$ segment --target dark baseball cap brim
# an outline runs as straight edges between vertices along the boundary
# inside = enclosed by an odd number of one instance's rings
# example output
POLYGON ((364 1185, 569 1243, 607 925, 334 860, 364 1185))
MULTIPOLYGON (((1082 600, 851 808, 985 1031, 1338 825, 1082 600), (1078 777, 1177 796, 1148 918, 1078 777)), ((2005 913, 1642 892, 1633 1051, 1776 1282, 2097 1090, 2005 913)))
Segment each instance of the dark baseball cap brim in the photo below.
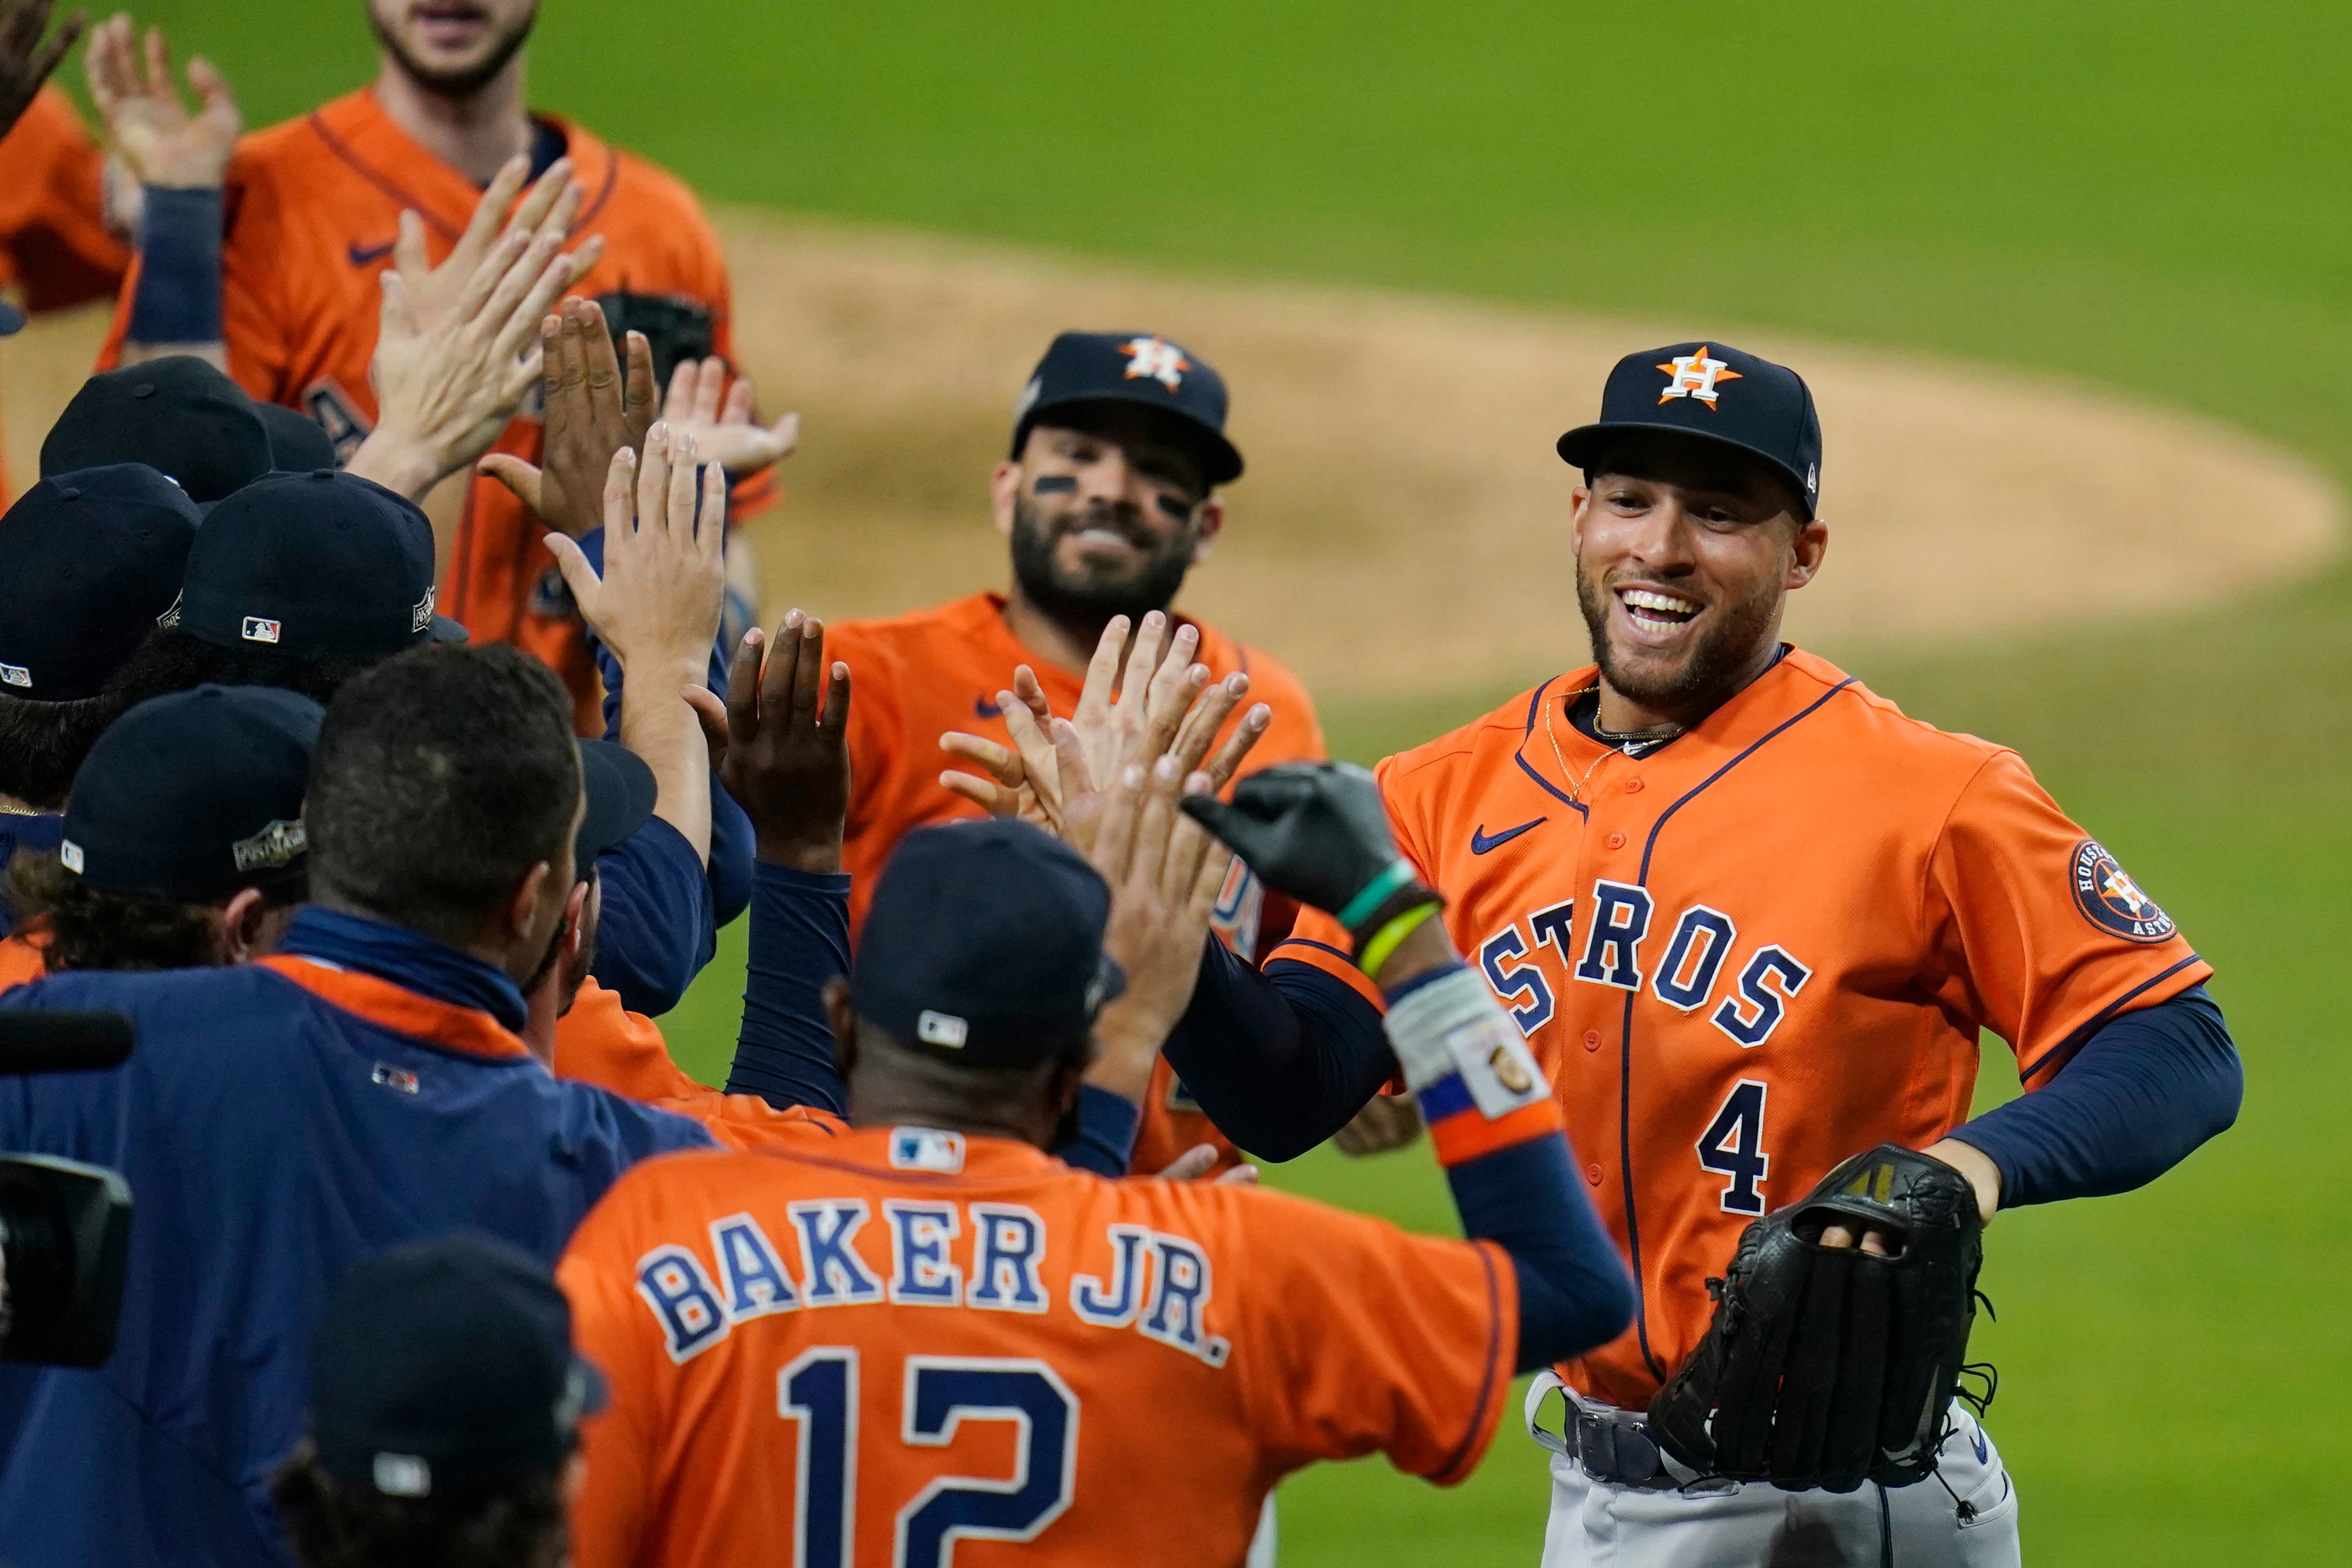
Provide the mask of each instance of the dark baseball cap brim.
POLYGON ((437 643, 460 644, 469 641, 469 632, 460 622, 436 612, 432 618, 428 637, 429 641, 437 643))
POLYGON ((632 836, 652 817, 657 797, 657 783, 647 763, 623 746, 608 740, 584 739, 578 742, 586 802, 583 821, 575 836, 575 877, 583 877, 599 855, 632 836))
POLYGON ((1109 403, 1129 404, 1147 408, 1165 417, 1200 459, 1204 481, 1211 488, 1231 483, 1242 475, 1244 464, 1236 447, 1217 429, 1173 406, 1165 398, 1143 393, 1097 388, 1055 398, 1042 399, 1024 413, 1014 434, 1013 455, 1017 459, 1031 430, 1040 424, 1053 425, 1055 422, 1045 416, 1049 411, 1109 403))
POLYGON ((1728 447, 1756 458, 1788 481, 1798 498, 1801 515, 1809 521, 1813 515, 1813 507, 1806 498, 1805 480, 1781 458, 1760 447, 1731 437, 1694 429, 1688 424, 1642 421, 1601 422, 1575 428, 1562 434, 1555 444, 1559 456, 1570 465, 1591 475, 1612 441, 1628 433, 1653 432, 1728 447))

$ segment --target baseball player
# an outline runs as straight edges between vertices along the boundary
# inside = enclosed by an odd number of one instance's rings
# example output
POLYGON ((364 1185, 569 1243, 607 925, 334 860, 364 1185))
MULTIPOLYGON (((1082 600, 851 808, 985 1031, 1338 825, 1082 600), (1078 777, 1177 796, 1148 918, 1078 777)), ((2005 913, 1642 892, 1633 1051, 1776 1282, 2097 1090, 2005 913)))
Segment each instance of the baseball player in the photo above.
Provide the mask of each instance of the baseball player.
MULTIPOLYGON (((0 287, 13 287, 26 309, 37 314, 115 295, 129 262, 129 253, 102 220, 102 154, 63 93, 45 82, 84 28, 82 16, 70 16, 44 42, 52 0, 10 0, 0 11, 0 168, 8 172, 0 183, 0 287)), ((23 311, 0 302, 0 335, 11 334, 22 325, 23 311)), ((0 499, 11 495, 4 469, 0 469, 0 499)))
MULTIPOLYGON (((1808 390, 1795 372, 1714 341, 1630 354, 1608 377, 1600 419, 1561 437, 1559 454, 1584 476, 1572 497, 1577 596, 1597 656, 1448 736, 1381 763, 1377 779, 1399 856, 1375 872, 1289 890, 1316 905, 1259 975, 1212 946, 1192 1009, 1166 1050, 1212 1114, 1252 1149, 1284 1156, 1325 1137, 1394 1071, 1368 967, 1464 963, 1508 1010, 1557 1088, 1589 1189, 1633 1271, 1639 1303, 1631 1331, 1539 1377, 1528 1415, 1556 1388, 1568 1406, 1555 1448, 1547 1564, 1805 1561, 2015 1563, 2018 1500, 1996 1452, 1968 1408, 1923 1414, 1941 1467, 1927 1483, 1834 1492, 1719 1481, 1662 1455, 1641 1415, 1708 1331, 1718 1283, 1749 1220, 1797 1200, 1846 1158, 1886 1143, 1926 1152, 1967 1176, 1979 1211, 2126 1189, 2150 1180, 2233 1120, 2242 1075, 2199 958, 2158 905, 2039 789, 2014 752, 1910 719, 1847 674, 1780 640, 1783 600, 1821 570, 1831 529, 1816 514, 1822 437, 1808 390), (1968 1121, 1979 1029, 2010 1042, 2028 1095, 1968 1121)), ((1262 841, 1229 812, 1221 831, 1247 858, 1262 841)), ((1853 1247, 1854 1228, 1839 1226, 1818 1245, 1853 1247)))
MULTIPOLYGON (((661 376, 677 361, 732 353, 728 282, 719 245, 689 191, 662 170, 608 146, 576 122, 528 110, 524 96, 525 47, 537 0, 487 0, 458 9, 418 0, 366 0, 381 57, 374 83, 296 120, 233 142, 238 119, 217 72, 190 70, 202 107, 192 117, 176 99, 161 38, 150 33, 142 61, 126 19, 95 31, 88 57, 93 88, 119 148, 147 186, 142 256, 124 289, 110 349, 221 345, 228 370, 256 398, 304 409, 349 453, 359 445, 379 413, 367 374, 387 271, 403 277, 429 329, 439 294, 432 264, 487 248, 525 178, 551 177, 586 267, 576 286, 604 300, 614 329, 645 330, 661 376)), ((555 667, 574 692, 581 729, 593 733, 593 672, 564 590, 523 507, 502 484, 476 477, 435 498, 435 518, 449 569, 438 576, 442 607, 478 638, 516 642, 555 667)), ((747 474, 782 455, 781 434, 744 424, 734 451, 703 455, 747 474)), ((541 434, 528 414, 509 428, 498 450, 536 461, 541 434)), ((768 498, 763 484, 739 488, 732 507, 739 517, 768 498)))
MULTIPOLYGON (((573 1519, 582 1568, 657 1563, 950 1563, 1019 1542, 1024 1562, 1238 1563, 1278 1477, 1316 1459, 1384 1451, 1399 1468, 1444 1485, 1469 1472, 1491 1436, 1512 1370, 1616 1333, 1629 1306, 1627 1284, 1575 1176, 1556 1107, 1498 1006, 1465 1020, 1400 1009, 1392 1022, 1408 1083, 1430 1112, 1470 1241, 1407 1236, 1381 1223, 1244 1186, 1098 1179, 1061 1167, 1043 1152, 1076 1097, 1098 1010, 1131 980, 1104 952, 1111 891, 1076 852, 1017 820, 910 833, 882 874, 850 976, 827 994, 853 1127, 821 1149, 662 1161, 616 1186, 575 1237, 558 1276, 573 1302, 580 1347, 611 1382, 612 1406, 584 1431, 588 1473, 573 1519), (1467 1027, 1500 1053, 1459 1063, 1442 1037, 1467 1027)), ((1152 955, 1150 969, 1177 977, 1176 1007, 1196 969, 1204 921, 1152 955)), ((1182 836, 1138 831, 1134 842, 1178 862, 1182 836)))
MULTIPOLYGON (((967 731, 1001 751, 1012 738, 1003 714, 1008 690, 1071 712, 1107 624, 1120 616, 1130 628, 1168 607, 1225 521, 1218 487, 1240 476, 1244 460, 1225 434, 1227 389, 1213 367, 1184 346, 1148 333, 1065 332, 1054 340, 1019 397, 1008 454, 990 476, 995 527, 1011 540, 1011 587, 886 620, 839 622, 831 630, 835 654, 859 672, 860 699, 850 734, 854 792, 842 864, 852 876, 852 929, 861 925, 878 873, 901 837, 917 825, 975 816, 993 801, 985 781, 960 771, 942 776, 941 736, 967 731)), ((1253 703, 1230 722, 1264 727, 1246 768, 1324 756, 1322 735, 1305 687, 1276 659, 1188 617, 1175 616, 1176 636, 1217 683, 1243 674, 1253 703)), ((1135 1151, 1136 1169, 1156 1170, 1193 1144, 1214 1142, 1228 1163, 1234 1152, 1163 1067, 1157 1075, 1135 1151)), ((1241 872, 1220 913, 1220 931, 1244 954, 1255 949, 1264 915, 1260 891, 1241 872)))
MULTIPOLYGON (((577 1222, 623 1169, 649 1155, 711 1145, 699 1125, 548 1074, 522 1043, 529 994, 548 985, 564 928, 580 915, 572 842, 586 812, 581 766, 561 682, 524 653, 499 647, 425 649, 361 673, 328 707, 304 806, 311 892, 272 954, 254 963, 151 974, 60 973, 0 995, 0 1007, 119 1010, 134 1020, 139 1047, 119 1070, 14 1079, 0 1086, 0 1145, 118 1167, 138 1196, 121 1332, 111 1361, 98 1374, 0 1368, 0 1502, 11 1555, 31 1563, 285 1563, 266 1489, 301 1435, 307 1346, 332 1282, 362 1255, 455 1228, 478 1227, 551 1263, 577 1222)), ((80 874, 101 873, 95 843, 80 874)))

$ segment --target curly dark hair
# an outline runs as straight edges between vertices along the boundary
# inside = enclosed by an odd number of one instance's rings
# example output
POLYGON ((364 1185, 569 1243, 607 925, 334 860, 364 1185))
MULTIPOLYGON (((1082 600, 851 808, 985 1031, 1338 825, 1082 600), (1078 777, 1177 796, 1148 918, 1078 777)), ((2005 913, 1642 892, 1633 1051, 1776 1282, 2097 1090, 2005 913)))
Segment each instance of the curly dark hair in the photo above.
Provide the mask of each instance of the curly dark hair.
MULTIPOLYGON (((152 970, 217 966, 222 960, 215 907, 166 897, 97 890, 64 870, 57 851, 24 848, 10 858, 0 891, 18 926, 38 920, 48 933, 44 962, 50 974, 72 970, 152 970)), ((278 875, 262 886, 267 906, 281 907, 304 902, 308 896, 307 867, 278 875)))
POLYGON ((205 685, 268 686, 296 692, 326 706, 344 684, 380 660, 345 657, 310 659, 266 646, 226 648, 198 639, 175 626, 152 631, 105 686, 99 700, 114 704, 111 717, 145 700, 205 685))
POLYGON ((103 692, 92 697, 62 701, 36 701, 0 694, 0 794, 9 795, 37 810, 61 810, 78 768, 100 734, 121 711, 121 705, 103 692))
POLYGON ((307 1441, 272 1479, 271 1495, 295 1555, 304 1568, 560 1568, 569 1556, 569 1534, 559 1477, 534 1475, 487 1494, 453 1498, 399 1499, 346 1491, 328 1477, 307 1441))

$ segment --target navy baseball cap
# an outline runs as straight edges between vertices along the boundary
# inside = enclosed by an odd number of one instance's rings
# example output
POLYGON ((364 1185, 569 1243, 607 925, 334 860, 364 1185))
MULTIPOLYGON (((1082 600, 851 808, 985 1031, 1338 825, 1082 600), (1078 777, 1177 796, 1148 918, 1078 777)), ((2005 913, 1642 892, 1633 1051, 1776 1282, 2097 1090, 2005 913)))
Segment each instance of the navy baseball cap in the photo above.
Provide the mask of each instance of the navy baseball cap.
POLYGON ((144 463, 176 481, 200 506, 215 502, 273 469, 269 431, 246 392, 225 373, 202 359, 183 355, 166 357, 93 376, 85 382, 43 442, 39 469, 45 477, 80 468, 130 462, 144 463))
POLYGON ((1213 368, 1176 343, 1150 333, 1069 331, 1057 335, 1037 365, 1016 403, 1010 455, 1019 458, 1030 432, 1048 411, 1085 403, 1118 402, 1142 405, 1173 415, 1188 444, 1199 453, 1206 483, 1213 486, 1229 483, 1243 473, 1243 458, 1223 434, 1229 402, 1224 382, 1213 368))
POLYGON ((337 1486, 353 1494, 410 1499, 468 1498, 524 1479, 556 1477, 577 1444, 580 1419, 604 1407, 606 1383, 573 1348, 570 1304, 543 1265, 509 1243, 470 1231, 392 1249, 353 1264, 334 1291, 311 1345, 311 1434, 319 1463, 337 1486))
POLYGON ((280 688, 206 685, 140 703, 113 722, 99 738, 76 774, 65 815, 59 853, 64 868, 98 890, 210 904, 247 886, 270 887, 307 867, 307 838, 301 818, 310 766, 324 709, 310 699, 280 688))
POLYGON ((1822 434, 1810 389, 1795 371, 1721 343, 1685 343, 1627 355, 1615 365, 1605 384, 1599 420, 1561 434, 1556 446, 1562 459, 1590 475, 1616 434, 1628 431, 1660 431, 1701 437, 1760 456, 1795 485, 1809 520, 1817 504, 1822 434))
POLYGON ((434 546, 429 521, 414 502, 366 479, 328 468, 305 473, 268 476, 236 492, 209 511, 188 559, 180 627, 190 636, 223 648, 266 646, 308 659, 386 657, 429 641, 463 641, 463 626, 435 612, 434 546))
POLYGON ((583 821, 575 835, 574 877, 584 879, 599 855, 631 836, 652 817, 657 796, 657 783, 648 764, 620 743, 596 739, 578 741, 585 800, 583 821))
POLYGON ((341 466, 335 444, 323 427, 305 413, 276 403, 257 401, 252 404, 268 436, 273 471, 301 472, 341 466))
POLYGON ((198 508, 182 490, 156 470, 136 463, 69 472, 37 483, 0 517, 0 695, 40 701, 66 701, 93 696, 159 622, 169 622, 200 520, 198 508))
POLYGON ((1111 900, 1107 883, 1075 851, 1045 832, 1015 819, 995 819, 921 829, 903 838, 883 870, 854 960, 851 986, 856 1013, 896 1040, 978 1068, 1025 1066, 1046 1061, 1089 1034, 1101 1007, 1125 991, 1125 972, 1102 949, 1111 900))

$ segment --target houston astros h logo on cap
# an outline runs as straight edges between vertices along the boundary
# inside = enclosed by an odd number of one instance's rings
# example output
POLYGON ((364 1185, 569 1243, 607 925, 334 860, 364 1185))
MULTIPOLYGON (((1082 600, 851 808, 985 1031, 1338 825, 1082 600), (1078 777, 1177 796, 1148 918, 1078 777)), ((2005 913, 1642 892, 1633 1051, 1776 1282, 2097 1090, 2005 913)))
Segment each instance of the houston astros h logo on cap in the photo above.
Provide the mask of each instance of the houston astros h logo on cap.
POLYGON ((1157 337, 1136 337, 1121 347, 1120 351, 1131 360, 1125 372, 1128 379, 1155 379, 1172 392, 1180 389, 1183 372, 1192 368, 1180 347, 1157 337))
POLYGON ((1670 375, 1670 381, 1659 397, 1661 405, 1675 398, 1689 397, 1705 404, 1712 413, 1717 405, 1718 382, 1742 379, 1741 372, 1730 369, 1727 361, 1711 357, 1707 345, 1700 345, 1694 353, 1678 356, 1655 367, 1670 375))

